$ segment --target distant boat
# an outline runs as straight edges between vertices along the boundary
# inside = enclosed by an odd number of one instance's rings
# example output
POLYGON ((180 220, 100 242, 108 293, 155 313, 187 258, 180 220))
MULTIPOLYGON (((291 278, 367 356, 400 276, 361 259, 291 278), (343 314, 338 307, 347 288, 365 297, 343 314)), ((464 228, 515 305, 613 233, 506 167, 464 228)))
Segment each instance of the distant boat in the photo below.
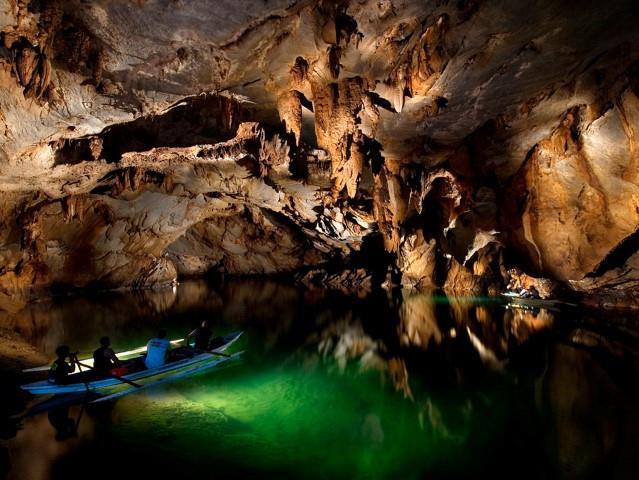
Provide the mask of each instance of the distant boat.
POLYGON ((503 293, 501 295, 506 298, 509 304, 516 306, 543 308, 558 308, 562 306, 577 306, 574 304, 565 302, 561 300, 553 299, 545 299, 525 297, 519 296, 518 294, 511 292, 503 293))
POLYGON ((132 371, 120 377, 112 376, 97 378, 95 372, 91 370, 87 370, 69 375, 69 383, 63 385, 52 383, 47 380, 30 383, 21 386, 21 389, 36 395, 89 393, 101 395, 94 402, 119 397, 138 390, 181 378, 212 368, 222 363, 238 357, 244 352, 238 352, 230 355, 224 353, 244 332, 233 332, 220 338, 219 347, 206 351, 195 351, 188 347, 181 347, 171 351, 171 359, 161 367, 150 369, 145 368, 139 357, 124 361, 122 366, 132 371), (115 391, 116 387, 121 387, 129 383, 133 388, 115 391))

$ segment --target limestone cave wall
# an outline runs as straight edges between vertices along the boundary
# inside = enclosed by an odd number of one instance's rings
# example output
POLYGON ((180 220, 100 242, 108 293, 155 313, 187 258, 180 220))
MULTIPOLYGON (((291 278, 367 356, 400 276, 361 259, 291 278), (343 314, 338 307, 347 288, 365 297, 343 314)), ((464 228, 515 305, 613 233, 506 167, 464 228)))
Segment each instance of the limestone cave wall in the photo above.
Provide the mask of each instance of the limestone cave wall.
POLYGON ((0 0, 0 306, 10 307, 23 294, 58 287, 141 287, 171 283, 178 277, 218 272, 233 274, 269 274, 314 269, 346 271, 381 269, 381 279, 418 289, 441 288, 454 293, 496 293, 512 285, 535 285, 541 295, 578 294, 605 304, 632 305, 639 280, 639 77, 639 4, 632 0, 591 1, 407 0, 138 0, 0 0))

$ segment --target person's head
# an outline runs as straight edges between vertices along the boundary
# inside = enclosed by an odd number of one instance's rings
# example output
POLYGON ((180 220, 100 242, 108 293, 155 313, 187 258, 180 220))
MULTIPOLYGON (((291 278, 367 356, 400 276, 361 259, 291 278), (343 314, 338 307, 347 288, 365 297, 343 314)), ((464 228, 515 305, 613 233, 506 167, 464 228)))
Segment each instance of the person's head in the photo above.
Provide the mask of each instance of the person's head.
POLYGON ((100 338, 100 343, 102 347, 109 347, 110 345, 110 339, 108 336, 104 336, 100 338))
POLYGON ((158 333, 158 338, 159 338, 163 339, 166 338, 167 333, 165 329, 160 329, 158 333))
POLYGON ((203 320, 201 323, 201 327, 203 328, 207 328, 208 326, 208 322, 207 320, 203 320))
POLYGON ((55 352, 58 359, 62 359, 63 360, 67 357, 68 357, 70 353, 70 349, 69 346, 65 345, 60 345, 62 346, 57 347, 55 352))

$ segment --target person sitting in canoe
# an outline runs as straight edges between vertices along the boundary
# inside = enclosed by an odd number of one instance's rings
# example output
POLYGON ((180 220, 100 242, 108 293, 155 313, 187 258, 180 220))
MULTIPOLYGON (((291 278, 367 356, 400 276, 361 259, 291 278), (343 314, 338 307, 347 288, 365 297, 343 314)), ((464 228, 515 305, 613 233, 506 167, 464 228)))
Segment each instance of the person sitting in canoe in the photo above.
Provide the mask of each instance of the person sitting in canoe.
POLYGON ((75 354, 70 353, 70 348, 65 345, 61 345, 56 350, 57 359, 52 363, 48 376, 48 381, 51 383, 59 384, 63 385, 68 383, 68 376, 75 371, 75 363, 77 359, 75 354), (68 358, 70 363, 65 360, 68 358))
POLYGON ((160 367, 164 365, 170 349, 170 342, 166 338, 166 330, 162 329, 159 332, 157 337, 149 340, 147 344, 147 351, 145 359, 145 365, 148 369, 152 369, 160 367))
POLYGON ((94 351, 93 356, 94 361, 93 366, 94 369, 98 375, 107 375, 110 370, 120 365, 121 363, 115 353, 110 347, 110 338, 107 336, 103 336, 100 340, 101 347, 94 351))
POLYGON ((186 346, 190 346, 190 342, 193 337, 194 339, 194 350, 209 350, 209 343, 212 332, 208 326, 208 322, 204 319, 199 326, 187 335, 185 342, 186 346))

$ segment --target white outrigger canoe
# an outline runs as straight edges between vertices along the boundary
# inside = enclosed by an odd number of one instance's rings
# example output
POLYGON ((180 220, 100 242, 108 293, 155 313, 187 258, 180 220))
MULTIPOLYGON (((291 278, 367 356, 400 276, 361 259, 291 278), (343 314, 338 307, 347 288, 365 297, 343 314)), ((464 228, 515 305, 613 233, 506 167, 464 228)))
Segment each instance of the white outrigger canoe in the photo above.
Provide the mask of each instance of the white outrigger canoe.
POLYGON ((143 366, 127 374, 119 377, 95 378, 95 373, 90 370, 69 375, 69 383, 63 385, 52 383, 47 380, 22 385, 21 389, 36 395, 87 393, 97 393, 101 395, 98 400, 101 401, 122 396, 130 392, 164 383, 209 369, 234 358, 238 358, 243 352, 239 352, 229 355, 222 353, 241 337, 242 332, 234 332, 221 337, 220 346, 205 352, 199 351, 195 352, 187 347, 172 350, 173 358, 164 365, 154 369, 145 369, 139 358, 133 359, 123 362, 125 366, 134 367, 143 366), (134 383, 135 387, 121 391, 111 392, 117 387, 121 387, 127 383, 134 383))

